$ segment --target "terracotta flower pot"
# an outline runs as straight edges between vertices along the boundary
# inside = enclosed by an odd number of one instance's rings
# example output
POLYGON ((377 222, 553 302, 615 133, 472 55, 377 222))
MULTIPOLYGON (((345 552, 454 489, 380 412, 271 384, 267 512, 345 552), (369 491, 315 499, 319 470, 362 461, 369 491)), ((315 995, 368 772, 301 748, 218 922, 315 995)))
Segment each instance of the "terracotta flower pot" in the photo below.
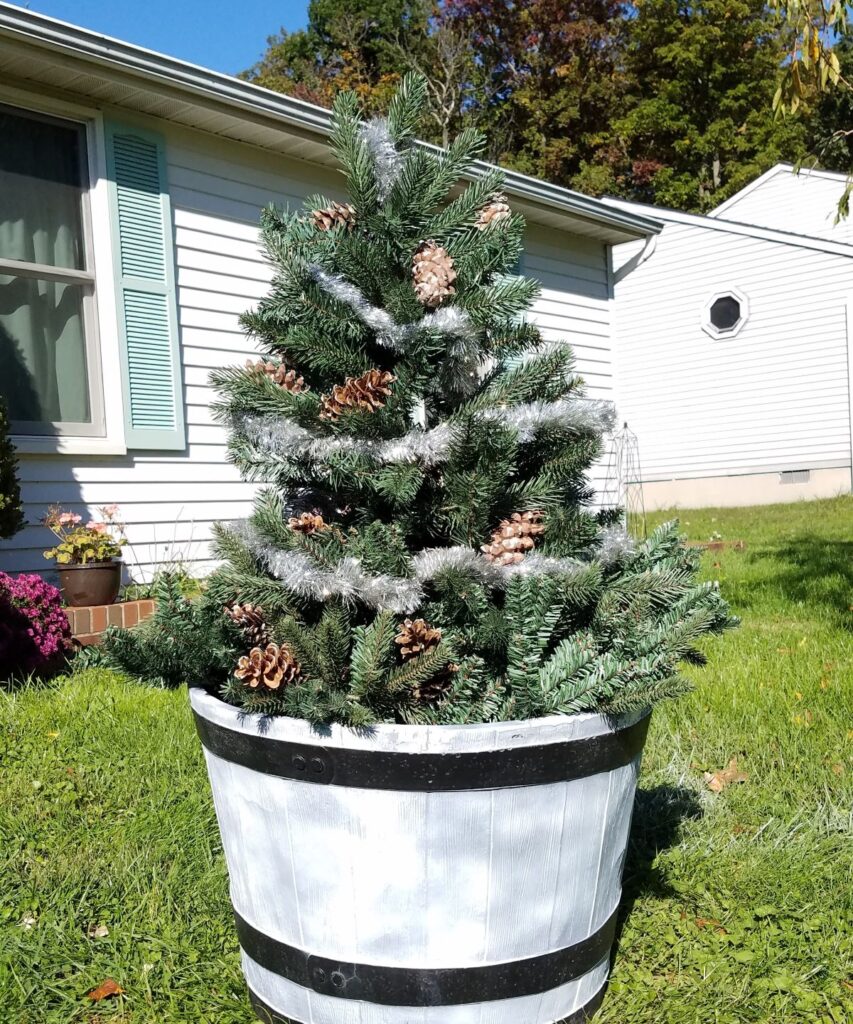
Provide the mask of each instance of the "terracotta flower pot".
POLYGON ((58 569, 61 592, 67 605, 75 607, 112 604, 118 595, 121 579, 121 561, 108 561, 106 562, 92 562, 80 565, 67 565, 58 569))

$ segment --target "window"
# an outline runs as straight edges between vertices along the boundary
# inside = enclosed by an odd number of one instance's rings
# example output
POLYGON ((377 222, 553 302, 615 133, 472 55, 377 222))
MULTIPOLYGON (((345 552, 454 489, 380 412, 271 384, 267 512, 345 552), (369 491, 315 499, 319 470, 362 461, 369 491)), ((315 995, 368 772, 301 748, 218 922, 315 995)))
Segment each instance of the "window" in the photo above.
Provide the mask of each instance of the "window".
POLYGON ((719 292, 711 296, 704 306, 702 318, 702 326, 706 333, 713 337, 733 337, 742 329, 748 317, 748 301, 745 295, 733 288, 724 292, 719 292))
POLYGON ((24 434, 98 435, 104 433, 95 330, 94 277, 89 237, 86 132, 84 124, 0 106, 0 289, 0 392, 6 400, 14 432, 24 434))

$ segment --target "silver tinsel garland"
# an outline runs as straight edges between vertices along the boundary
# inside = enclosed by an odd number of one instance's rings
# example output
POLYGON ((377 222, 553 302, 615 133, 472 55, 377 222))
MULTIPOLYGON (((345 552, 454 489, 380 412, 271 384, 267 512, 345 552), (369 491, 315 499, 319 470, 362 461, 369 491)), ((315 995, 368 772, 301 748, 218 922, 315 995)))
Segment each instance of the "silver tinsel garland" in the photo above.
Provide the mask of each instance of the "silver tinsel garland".
POLYGON ((600 530, 593 556, 602 564, 609 565, 620 561, 635 550, 634 540, 630 537, 624 525, 616 525, 600 530))
POLYGON ((387 311, 369 303, 358 288, 339 275, 330 273, 313 263, 308 268, 311 277, 330 295, 338 301, 350 307, 360 320, 376 332, 379 343, 396 351, 402 351, 411 329, 409 325, 398 325, 387 311))
POLYGON ((404 157, 397 149, 389 133, 387 119, 381 116, 376 116, 361 125, 359 134, 372 156, 380 201, 385 201, 399 177, 404 165, 404 157))
MULTIPOLYGON (((425 549, 412 557, 413 577, 396 577, 386 574, 372 575, 364 571, 357 558, 344 558, 331 569, 320 568, 303 551, 283 550, 266 541, 249 522, 235 523, 231 528, 241 541, 284 586, 299 597, 321 601, 336 597, 350 604, 358 600, 376 610, 389 610, 397 614, 413 614, 424 600, 423 584, 445 570, 454 569, 469 572, 487 586, 503 589, 515 575, 559 575, 568 577, 585 569, 589 563, 569 558, 553 558, 533 552, 518 564, 499 566, 474 549, 465 546, 425 549)), ((603 548, 596 552, 596 560, 602 560, 603 548)))
MULTIPOLYGON (((395 351, 403 351, 411 338, 421 331, 428 330, 458 338, 457 345, 477 339, 478 330, 472 323, 466 311, 452 306, 425 314, 420 320, 410 324, 397 324, 387 311, 368 302, 359 288, 340 275, 327 272, 314 263, 307 268, 310 275, 326 292, 338 301, 350 307, 358 318, 376 333, 378 343, 395 351)), ((471 345, 464 345, 467 352, 471 345)))
MULTIPOLYGON (((260 455, 309 460, 315 467, 321 467, 332 456, 341 453, 352 452, 383 465, 418 462, 426 468, 440 464, 447 456, 453 437, 452 424, 444 422, 429 430, 416 428, 397 438, 379 441, 341 436, 316 435, 289 419, 272 415, 260 416, 243 416, 236 419, 234 425, 260 455)), ((562 399, 551 403, 539 401, 483 410, 476 414, 478 418, 515 429, 522 444, 531 441, 542 430, 550 426, 591 431, 600 434, 612 428, 615 413, 612 403, 598 400, 562 399)))

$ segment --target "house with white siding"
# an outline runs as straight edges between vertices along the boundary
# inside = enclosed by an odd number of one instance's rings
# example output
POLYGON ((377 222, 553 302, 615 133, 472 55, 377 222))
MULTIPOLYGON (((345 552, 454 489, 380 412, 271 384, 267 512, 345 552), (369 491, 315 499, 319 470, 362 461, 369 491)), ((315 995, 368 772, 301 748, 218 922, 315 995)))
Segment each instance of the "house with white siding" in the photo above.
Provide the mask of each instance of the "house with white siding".
MULTIPOLYGON (((43 572, 47 534, 38 522, 51 502, 84 513, 117 502, 128 525, 132 569, 143 574, 180 558, 195 574, 206 570, 211 525, 247 516, 254 490, 226 460, 224 430, 211 418, 208 376, 214 367, 244 363, 253 347, 238 325, 238 316, 265 295, 272 275, 258 248, 259 211, 267 204, 299 205, 305 195, 319 191, 340 199, 341 182, 328 146, 329 113, 316 106, 0 2, 0 379, 0 389, 10 408, 28 526, 0 548, 0 569, 43 572)), ((535 314, 547 336, 571 342, 591 397, 614 397, 612 247, 654 235, 662 226, 649 214, 610 207, 599 201, 516 173, 507 173, 506 192, 529 224, 524 270, 543 284, 535 314)))
POLYGON ((659 218, 665 229, 645 242, 619 245, 614 254, 616 327, 616 396, 620 416, 637 435, 645 508, 752 505, 830 496, 851 491, 853 392, 853 224, 848 220, 835 224, 836 207, 846 182, 843 175, 812 171, 796 173, 790 165, 776 166, 705 217, 612 200, 613 208, 659 218))

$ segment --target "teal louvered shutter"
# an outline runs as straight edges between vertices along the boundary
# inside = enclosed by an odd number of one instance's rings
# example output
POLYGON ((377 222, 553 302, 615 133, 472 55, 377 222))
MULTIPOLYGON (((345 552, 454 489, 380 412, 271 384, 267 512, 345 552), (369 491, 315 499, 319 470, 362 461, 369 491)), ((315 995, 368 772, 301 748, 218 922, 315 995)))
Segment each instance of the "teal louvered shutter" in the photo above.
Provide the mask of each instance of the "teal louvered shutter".
POLYGON ((171 214, 166 174, 165 145, 161 136, 132 127, 109 123, 106 127, 107 172, 110 185, 125 419, 125 438, 128 449, 181 450, 186 447, 179 337, 177 319, 171 214))

